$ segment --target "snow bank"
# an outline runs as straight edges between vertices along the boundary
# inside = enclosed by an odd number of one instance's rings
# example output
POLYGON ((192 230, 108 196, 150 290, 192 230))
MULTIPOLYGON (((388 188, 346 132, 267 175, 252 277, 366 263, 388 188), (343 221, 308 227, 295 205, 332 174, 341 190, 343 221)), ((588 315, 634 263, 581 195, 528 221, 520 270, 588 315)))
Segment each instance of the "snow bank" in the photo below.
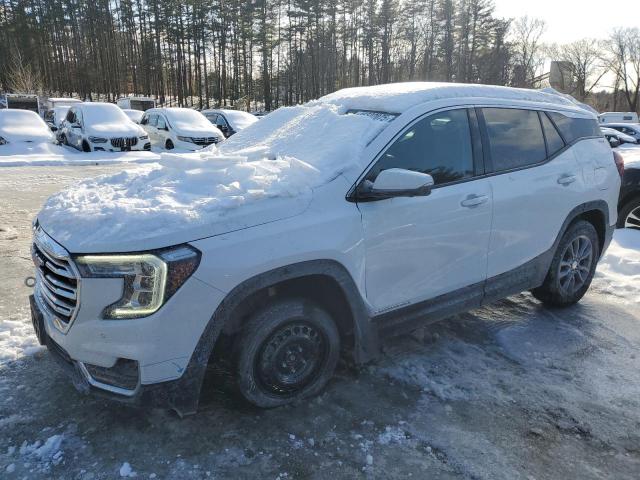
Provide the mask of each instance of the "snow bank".
POLYGON ((431 82, 407 82, 380 85, 367 87, 358 87, 343 89, 320 98, 317 102, 340 105, 348 109, 371 110, 388 112, 401 113, 421 103, 443 99, 469 97, 476 97, 506 99, 539 102, 572 107, 576 106, 573 102, 561 96, 534 90, 512 88, 496 86, 431 82))
POLYGON ((266 199, 295 197, 310 193, 313 188, 329 181, 348 168, 359 163, 362 149, 386 124, 364 116, 343 114, 344 110, 337 105, 317 105, 282 108, 232 137, 218 148, 212 146, 197 153, 181 155, 163 154, 157 164, 79 183, 50 198, 38 216, 45 229, 49 226, 64 225, 66 238, 88 234, 104 242, 112 238, 121 241, 146 238, 152 233, 155 238, 182 228, 211 224, 239 206, 246 207, 266 199))
POLYGON ((0 320, 0 365, 7 362, 17 359, 24 355, 28 355, 33 354, 44 349, 45 347, 40 346, 34 334, 33 328, 30 322, 22 318, 20 319, 6 319, 0 320))
POLYGON ((608 293, 634 303, 640 303, 640 231, 629 229, 616 230, 612 243, 604 256, 600 261, 597 271, 597 280, 596 287, 608 293))

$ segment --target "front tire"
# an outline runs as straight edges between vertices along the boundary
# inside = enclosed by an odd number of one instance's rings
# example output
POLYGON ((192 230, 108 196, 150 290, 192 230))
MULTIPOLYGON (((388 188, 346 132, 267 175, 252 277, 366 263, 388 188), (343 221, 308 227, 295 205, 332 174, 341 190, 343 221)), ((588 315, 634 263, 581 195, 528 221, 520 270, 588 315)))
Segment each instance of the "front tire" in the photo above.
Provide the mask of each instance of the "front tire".
POLYGON ((246 400, 259 407, 271 408, 287 404, 316 394, 323 389, 333 374, 339 357, 340 347, 340 337, 336 326, 330 315, 316 304, 304 299, 289 299, 279 301, 266 307, 257 313, 249 320, 241 333, 236 345, 237 357, 237 375, 239 390, 246 400))
POLYGON ((165 144, 165 148, 166 150, 170 150, 174 149, 174 145, 172 141, 173 140, 168 139, 165 144))
POLYGON ((92 151, 90 144, 85 140, 83 140, 82 145, 82 151, 87 153, 92 151))
POLYGON ((587 221, 581 220, 571 225, 560 241, 551 264, 548 274, 543 285, 531 291, 534 297, 546 304, 558 307, 563 307, 575 304, 582 298, 588 289, 593 278, 599 257, 599 241, 597 233, 593 225, 587 221))
POLYGON ((627 202, 625 206, 620 210, 618 218, 617 228, 630 228, 640 230, 640 196, 627 202))

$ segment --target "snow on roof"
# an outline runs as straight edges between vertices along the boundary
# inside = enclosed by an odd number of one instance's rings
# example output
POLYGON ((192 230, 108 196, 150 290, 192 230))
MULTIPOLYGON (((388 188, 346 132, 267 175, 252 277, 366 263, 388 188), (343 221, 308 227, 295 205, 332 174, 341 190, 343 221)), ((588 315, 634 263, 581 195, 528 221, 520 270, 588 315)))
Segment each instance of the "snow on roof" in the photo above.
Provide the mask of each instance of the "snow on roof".
POLYGON ((574 103, 561 96, 534 90, 485 85, 427 82, 405 82, 363 87, 356 87, 343 89, 320 98, 318 102, 340 105, 348 109, 359 110, 372 110, 397 113, 402 113, 417 105, 437 100, 461 98, 483 98, 513 100, 534 102, 558 105, 565 107, 575 107, 574 103))

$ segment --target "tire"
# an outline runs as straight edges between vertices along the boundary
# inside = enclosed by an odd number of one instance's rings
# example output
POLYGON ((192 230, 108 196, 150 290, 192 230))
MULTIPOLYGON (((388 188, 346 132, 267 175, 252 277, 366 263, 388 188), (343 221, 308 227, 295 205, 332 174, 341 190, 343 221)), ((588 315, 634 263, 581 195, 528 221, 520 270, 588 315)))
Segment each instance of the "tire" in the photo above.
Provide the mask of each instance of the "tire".
POLYGON ((336 326, 330 315, 316 304, 304 299, 285 299, 268 306, 251 317, 236 342, 236 370, 238 386, 241 394, 249 402, 261 408, 273 408, 315 395, 322 390, 333 375, 339 357, 340 347, 340 337, 336 326))
POLYGON ((91 147, 87 141, 85 139, 82 143, 82 151, 87 153, 92 151, 91 148, 91 147))
POLYGON ((640 197, 636 197, 627 202, 620 211, 618 218, 617 228, 629 228, 636 229, 640 230, 640 197))
POLYGON ((173 140, 168 139, 165 144, 165 146, 166 150, 170 150, 174 149, 174 145, 172 141, 173 140))
POLYGON ((66 135, 62 134, 60 137, 60 143, 61 143, 68 146, 68 143, 66 135))
POLYGON ((546 304, 558 307, 570 306, 578 302, 584 295, 588 289, 593 278, 599 257, 599 241, 597 233, 593 225, 587 221, 579 220, 571 225, 563 236, 556 250, 555 254, 543 285, 531 291, 534 297, 546 304))

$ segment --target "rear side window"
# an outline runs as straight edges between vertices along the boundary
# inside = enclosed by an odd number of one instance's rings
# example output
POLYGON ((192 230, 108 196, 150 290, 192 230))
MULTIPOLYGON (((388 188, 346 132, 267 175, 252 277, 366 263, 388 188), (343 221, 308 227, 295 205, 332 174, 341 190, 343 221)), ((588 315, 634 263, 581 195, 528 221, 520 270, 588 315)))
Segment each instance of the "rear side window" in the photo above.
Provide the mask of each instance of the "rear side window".
POLYGON ((368 181, 373 182, 381 171, 392 168, 400 168, 429 174, 433 176, 435 185, 448 183, 474 176, 474 167, 469 118, 466 108, 441 112, 425 117, 414 124, 401 134, 399 138, 387 149, 367 176, 368 181))
POLYGON ((494 171, 504 171, 528 166, 543 162, 546 158, 546 149, 540 121, 537 111, 513 109, 491 108, 483 108, 483 112, 488 136, 490 153, 493 164, 494 171))
POLYGON ((555 127, 549 119, 545 113, 541 112, 540 114, 547 143, 548 157, 553 155, 563 148, 564 148, 565 144, 555 127))
POLYGON ((559 113, 549 112, 549 115, 557 127, 567 143, 571 143, 581 138, 597 137, 601 137, 602 135, 599 129, 599 125, 595 119, 571 118, 559 113))

